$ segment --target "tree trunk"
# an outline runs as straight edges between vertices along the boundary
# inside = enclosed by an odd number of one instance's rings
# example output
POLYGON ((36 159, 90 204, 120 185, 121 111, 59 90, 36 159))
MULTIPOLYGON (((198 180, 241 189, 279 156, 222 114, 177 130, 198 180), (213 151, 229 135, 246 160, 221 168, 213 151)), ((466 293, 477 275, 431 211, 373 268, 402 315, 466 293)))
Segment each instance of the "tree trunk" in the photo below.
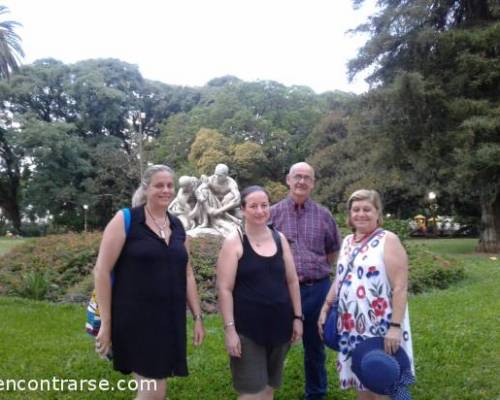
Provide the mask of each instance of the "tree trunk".
POLYGON ((21 233, 21 220, 19 204, 20 178, 19 160, 15 154, 5 135, 6 131, 0 129, 0 161, 2 165, 2 169, 0 179, 0 206, 4 212, 5 216, 11 221, 16 232, 14 233, 21 233))
POLYGON ((481 213, 480 236, 478 245, 476 249, 478 252, 495 253, 500 252, 500 194, 497 194, 493 201, 487 196, 481 196, 481 213))
POLYGON ((5 215, 11 222, 15 232, 13 232, 17 234, 21 234, 23 233, 21 229, 21 219, 19 207, 15 202, 8 204, 4 203, 2 208, 3 208, 5 215))
POLYGON ((16 233, 22 233, 21 228, 21 218, 20 211, 18 203, 19 178, 10 174, 9 174, 7 179, 4 181, 0 181, 0 208, 2 208, 4 215, 12 224, 16 233))

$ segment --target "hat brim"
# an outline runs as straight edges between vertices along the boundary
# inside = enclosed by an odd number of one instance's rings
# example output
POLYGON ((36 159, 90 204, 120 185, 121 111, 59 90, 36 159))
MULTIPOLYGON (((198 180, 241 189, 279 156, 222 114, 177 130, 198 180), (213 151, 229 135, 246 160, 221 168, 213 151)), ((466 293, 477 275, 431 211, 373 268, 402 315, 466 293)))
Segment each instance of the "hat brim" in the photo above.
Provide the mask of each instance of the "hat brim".
POLYGON ((352 369, 360 381, 366 388, 375 393, 384 395, 391 394, 394 389, 395 384, 399 382, 402 372, 412 367, 408 356, 404 349, 400 347, 396 353, 391 355, 384 352, 384 337, 372 337, 365 340, 357 345, 352 354, 352 369))

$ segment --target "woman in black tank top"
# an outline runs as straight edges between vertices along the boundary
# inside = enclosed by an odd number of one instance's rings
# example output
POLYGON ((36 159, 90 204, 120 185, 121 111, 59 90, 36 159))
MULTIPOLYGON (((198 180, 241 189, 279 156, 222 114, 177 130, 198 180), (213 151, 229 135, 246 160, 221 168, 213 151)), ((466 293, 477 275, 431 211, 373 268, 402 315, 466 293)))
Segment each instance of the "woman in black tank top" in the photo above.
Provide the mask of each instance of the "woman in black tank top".
POLYGON ((235 389, 246 398, 272 398, 274 389, 280 385, 284 359, 290 343, 300 340, 302 333, 302 315, 299 284, 289 245, 282 234, 267 225, 270 213, 269 208, 269 197, 266 191, 258 186, 251 186, 241 192, 241 206, 244 218, 244 229, 226 238, 220 252, 217 267, 217 278, 219 305, 224 321, 225 343, 230 359, 235 389), (267 371, 267 377, 256 371, 256 368, 267 371))

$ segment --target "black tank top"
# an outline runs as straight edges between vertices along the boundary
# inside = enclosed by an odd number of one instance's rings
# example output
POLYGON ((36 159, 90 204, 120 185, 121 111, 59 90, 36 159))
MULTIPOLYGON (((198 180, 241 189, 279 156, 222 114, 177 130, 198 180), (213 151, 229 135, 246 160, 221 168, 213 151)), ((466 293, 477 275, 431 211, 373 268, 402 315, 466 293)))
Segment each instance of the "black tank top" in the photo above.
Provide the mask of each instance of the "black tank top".
POLYGON ((276 253, 272 256, 261 256, 254 251, 246 235, 242 238, 243 254, 239 261, 233 292, 234 310, 235 323, 237 332, 251 339, 259 345, 274 345, 283 344, 291 339, 293 326, 293 309, 286 280, 286 275, 281 242, 278 232, 273 229, 272 233, 277 247, 276 253))

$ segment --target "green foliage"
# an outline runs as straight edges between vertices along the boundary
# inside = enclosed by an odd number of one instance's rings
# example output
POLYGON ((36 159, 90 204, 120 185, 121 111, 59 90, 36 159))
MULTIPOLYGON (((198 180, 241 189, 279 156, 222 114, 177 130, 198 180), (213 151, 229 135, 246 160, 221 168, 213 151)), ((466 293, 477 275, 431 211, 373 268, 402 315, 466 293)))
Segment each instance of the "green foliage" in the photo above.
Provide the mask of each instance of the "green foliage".
MULTIPOLYGON (((328 102, 323 98, 315 95, 309 88, 295 87, 288 88, 276 82, 267 81, 250 83, 231 78, 223 78, 214 80, 216 85, 208 84, 202 91, 201 102, 188 113, 170 118, 162 127, 159 142, 166 147, 157 150, 163 159, 172 160, 174 166, 179 167, 184 163, 189 147, 194 144, 196 132, 203 128, 216 130, 229 140, 229 144, 234 145, 250 142, 260 145, 265 156, 260 166, 266 178, 273 180, 282 180, 290 164, 304 159, 307 153, 306 138, 328 106, 328 102)), ((256 175, 251 168, 238 168, 238 175, 250 182, 249 175, 256 175)), ((217 155, 224 154, 223 149, 217 147, 217 155)), ((197 161, 198 157, 190 157, 191 163, 197 161)))
POLYGON ((394 218, 384 218, 383 223, 383 228, 388 230, 396 234, 402 242, 405 242, 409 237, 411 230, 409 224, 407 220, 402 220, 394 218))
POLYGON ((0 207, 18 231, 21 227, 21 214, 30 204, 36 208, 34 216, 44 218, 48 210, 59 224, 64 224, 76 229, 82 229, 81 204, 90 205, 89 225, 103 227, 120 205, 128 204, 133 188, 139 180, 138 145, 138 111, 144 111, 147 115, 140 125, 144 140, 143 164, 156 156, 151 141, 159 135, 161 122, 172 115, 190 110, 199 100, 199 90, 173 87, 157 82, 144 81, 136 66, 114 59, 86 60, 69 66, 52 59, 44 59, 23 67, 8 82, 0 81, 0 97, 4 100, 0 105, 1 123, 0 134, 0 161, 6 173, 0 175, 0 207))
POLYGON ((278 202, 287 196, 288 192, 288 187, 283 184, 284 183, 273 181, 268 180, 264 182, 263 187, 268 191, 270 198, 270 199, 271 204, 274 204, 278 202))
MULTIPOLYGON (((21 39, 15 31, 15 29, 22 25, 18 22, 10 20, 2 20, 0 23, 0 79, 9 78, 12 73, 18 70, 19 66, 19 59, 25 56, 21 46, 21 39)), ((4 14, 10 13, 8 9, 5 5, 0 5, 0 14, 4 19, 4 14)))
MULTIPOLYGON (((94 265, 101 236, 99 233, 79 234, 70 233, 65 235, 53 235, 35 240, 24 242, 0 257, 0 293, 38 299, 77 301, 85 301, 93 287, 93 280, 90 273, 94 265)), ((464 278, 464 268, 455 260, 433 254, 418 246, 408 245, 408 250, 410 261, 410 291, 418 293, 436 288, 446 288, 451 284, 464 278)), ((204 236, 190 239, 190 249, 191 259, 204 311, 209 312, 216 312, 215 268, 222 238, 215 236, 204 236)), ((404 237, 403 223, 394 221, 389 229, 404 237)), ((343 214, 337 214, 338 226, 346 227, 343 214)), ((346 228, 341 230, 344 236, 351 232, 346 228)))
POLYGON ((228 146, 229 140, 217 131, 211 129, 201 128, 196 135, 196 138, 191 147, 189 155, 189 161, 195 165, 200 173, 205 174, 212 174, 215 167, 218 163, 228 163, 230 158, 228 146))
POLYGON ((172 167, 177 171, 188 159, 189 152, 192 144, 195 139, 197 133, 201 128, 198 116, 194 111, 190 114, 184 113, 178 113, 159 124, 160 135, 157 141, 153 147, 153 158, 156 163, 164 163, 172 167))
MULTIPOLYGON (((373 66, 369 80, 380 85, 366 96, 366 104, 361 115, 369 129, 372 146, 370 167, 379 174, 387 175, 393 168, 399 172, 403 191, 397 194, 399 205, 407 209, 400 200, 404 195, 412 204, 418 204, 416 196, 423 188, 438 187, 444 194, 439 201, 448 208, 463 209, 481 204, 480 247, 483 251, 498 251, 500 247, 500 162, 498 156, 500 129, 498 112, 500 105, 500 80, 498 42, 500 35, 500 19, 497 2, 482 0, 471 2, 463 0, 440 2, 431 7, 425 2, 389 1, 379 1, 379 12, 366 23, 358 27, 357 31, 370 33, 370 38, 349 66, 351 76, 373 66)), ((386 188, 393 193, 397 185, 389 181, 381 191, 386 193, 386 188)))
MULTIPOLYGON (((94 267, 101 238, 101 233, 93 233, 81 234, 69 233, 62 235, 52 235, 27 241, 19 240, 0 240, 0 251, 5 248, 5 254, 0 255, 0 294, 7 294, 36 299, 46 299, 54 301, 86 301, 93 288, 93 278, 91 272, 94 267)), ((190 239, 190 248, 191 260, 201 299, 203 308, 207 312, 216 312, 215 268, 222 238, 213 235, 190 239)))
POLYGON ((198 290, 202 304, 202 307, 205 312, 215 312, 217 300, 216 297, 216 265, 219 251, 222 244, 222 238, 217 236, 204 236, 202 237, 194 238, 190 240, 190 257, 198 287, 198 290))
MULTIPOLYGON (((0 257, 0 292, 19 295, 31 298, 44 298, 58 301, 64 299, 68 289, 77 284, 90 274, 94 266, 101 234, 95 233, 80 234, 70 233, 63 235, 52 235, 26 242, 12 249, 0 257)), ((87 297, 90 292, 81 293, 81 297, 87 297)))
POLYGON ((30 299, 37 300, 41 300, 45 299, 49 289, 49 283, 47 273, 40 271, 34 270, 23 274, 21 283, 19 288, 16 293, 18 296, 30 299))
POLYGON ((25 155, 30 161, 29 166, 31 171, 26 177, 25 183, 30 189, 29 203, 35 212, 42 216, 47 209, 57 218, 70 203, 77 203, 83 192, 83 181, 91 176, 92 167, 89 161, 89 148, 82 138, 71 134, 74 126, 64 123, 50 123, 34 120, 30 120, 25 123, 25 128, 22 134, 18 134, 19 145, 25 149, 25 155))
POLYGON ((453 258, 435 254, 426 250, 424 246, 415 245, 410 243, 407 247, 410 268, 409 277, 409 291, 416 294, 434 289, 447 289, 450 285, 465 279, 465 269, 463 264, 459 261, 453 258))
POLYGON ((232 154, 230 163, 231 167, 232 174, 237 181, 240 187, 244 187, 250 184, 254 184, 260 181, 264 170, 263 166, 265 166, 267 162, 267 158, 261 145, 248 141, 243 143, 234 145, 231 150, 232 154))

